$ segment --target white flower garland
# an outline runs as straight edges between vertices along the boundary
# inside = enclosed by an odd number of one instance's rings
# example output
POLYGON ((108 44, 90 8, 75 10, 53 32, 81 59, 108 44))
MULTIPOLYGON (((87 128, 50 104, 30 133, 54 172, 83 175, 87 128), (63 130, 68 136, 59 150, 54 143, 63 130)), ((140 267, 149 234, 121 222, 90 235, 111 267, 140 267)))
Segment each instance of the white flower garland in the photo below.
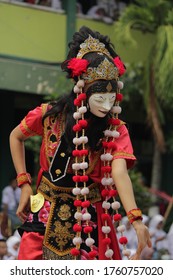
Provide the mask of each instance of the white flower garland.
MULTIPOLYGON (((80 253, 80 246, 82 242, 81 234, 82 228, 81 221, 85 222, 84 232, 88 234, 85 243, 90 249, 89 255, 90 259, 95 259, 97 256, 97 251, 95 251, 93 247, 95 240, 90 236, 93 229, 90 225, 91 216, 88 210, 90 203, 87 197, 89 193, 89 189, 86 185, 88 178, 86 175, 86 169, 88 168, 88 164, 86 161, 87 151, 85 146, 88 142, 88 138, 85 135, 85 122, 84 115, 87 111, 87 107, 83 104, 87 96, 82 91, 84 84, 84 80, 79 80, 74 87, 74 93, 76 93, 76 98, 74 102, 77 111, 72 115, 76 121, 76 124, 73 128, 76 133, 76 135, 73 141, 75 148, 73 154, 75 158, 75 163, 71 166, 75 172, 73 179, 75 183, 75 188, 73 188, 72 192, 76 197, 74 204, 76 207, 76 211, 74 215, 76 222, 73 228, 77 235, 73 239, 73 243, 76 247, 71 250, 71 254, 76 258, 80 253), (79 182, 83 182, 83 187, 79 188, 79 182), (79 131, 82 131, 82 136, 79 136, 79 131), (82 175, 79 175, 79 170, 82 170, 82 175), (82 150, 78 147, 82 145, 82 150), (83 162, 79 162, 81 158, 83 162), (83 200, 81 200, 81 196, 83 196, 83 200)), ((121 223, 121 215, 117 212, 120 207, 120 203, 115 199, 116 193, 113 180, 111 176, 111 164, 113 157, 112 152, 116 144, 116 139, 121 135, 116 129, 119 124, 118 114, 122 113, 118 98, 116 98, 116 102, 111 111, 112 117, 109 129, 105 130, 104 133, 106 140, 103 145, 104 149, 104 153, 100 157, 103 164, 104 174, 101 183, 104 188, 102 192, 103 201, 102 206, 104 210, 102 231, 105 236, 104 241, 106 245, 105 257, 112 260, 114 252, 111 248, 111 241, 109 237, 111 229, 107 222, 108 212, 110 208, 116 213, 114 216, 114 220, 119 222, 119 225, 116 230, 121 234, 119 241, 123 246, 122 254, 128 258, 130 255, 130 251, 126 249, 127 239, 123 235, 125 228, 121 223), (110 196, 113 200, 112 204, 109 202, 110 196)), ((123 83, 118 80, 118 91, 117 95, 121 96, 120 91, 123 87, 123 83)))

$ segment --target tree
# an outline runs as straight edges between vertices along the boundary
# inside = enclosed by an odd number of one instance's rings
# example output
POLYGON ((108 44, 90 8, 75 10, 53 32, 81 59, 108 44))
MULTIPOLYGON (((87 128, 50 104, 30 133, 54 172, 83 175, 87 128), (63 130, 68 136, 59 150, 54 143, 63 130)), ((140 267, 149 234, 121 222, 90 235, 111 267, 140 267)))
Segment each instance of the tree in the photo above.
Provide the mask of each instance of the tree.
POLYGON ((172 77, 173 69, 173 23, 173 4, 171 0, 136 0, 134 4, 130 4, 124 11, 120 17, 116 25, 116 33, 120 41, 124 43, 130 42, 135 43, 131 32, 132 28, 141 31, 139 32, 147 33, 151 33, 155 36, 155 40, 150 50, 150 54, 146 63, 144 79, 143 81, 145 85, 143 98, 147 114, 147 122, 151 129, 153 136, 153 142, 154 146, 153 153, 153 160, 151 184, 152 188, 160 189, 161 179, 162 154, 166 152, 165 136, 163 131, 164 119, 163 108, 173 108, 173 81, 172 77))

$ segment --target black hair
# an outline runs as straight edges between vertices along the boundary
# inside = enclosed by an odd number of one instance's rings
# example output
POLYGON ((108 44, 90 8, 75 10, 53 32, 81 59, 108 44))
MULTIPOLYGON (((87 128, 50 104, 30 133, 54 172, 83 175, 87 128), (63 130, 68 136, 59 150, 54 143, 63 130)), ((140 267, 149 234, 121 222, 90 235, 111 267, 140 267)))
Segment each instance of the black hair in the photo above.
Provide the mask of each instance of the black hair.
POLYGON ((117 89, 117 81, 115 80, 107 81, 105 80, 101 81, 99 80, 95 82, 90 85, 86 91, 87 97, 88 98, 90 96, 94 93, 106 93, 104 92, 116 93, 117 89), (108 84, 110 84, 111 88, 109 91, 107 88, 108 84))
MULTIPOLYGON (((94 31, 89 28, 85 26, 82 26, 79 31, 74 33, 72 41, 68 44, 69 49, 68 56, 67 54, 67 58, 61 65, 61 67, 64 72, 67 72, 67 78, 71 78, 71 70, 67 68, 67 66, 69 59, 76 57, 80 49, 80 44, 84 42, 88 37, 90 35, 94 38, 98 39, 100 42, 104 43, 105 47, 109 52, 113 59, 114 58, 118 55, 117 54, 114 49, 114 45, 111 42, 109 37, 101 34, 97 31, 94 31)), ((83 58, 87 59, 89 62, 89 66, 94 67, 98 66, 100 63, 105 57, 106 56, 108 60, 111 60, 105 54, 101 59, 101 57, 98 53, 90 52, 92 53, 87 53, 83 58)))
MULTIPOLYGON (((75 133, 72 129, 73 126, 76 122, 74 118, 73 119, 73 114, 76 110, 76 108, 73 103, 74 99, 73 94, 74 96, 74 92, 73 91, 68 95, 67 95, 55 102, 49 103, 52 104, 52 108, 46 112, 44 116, 43 117, 43 123, 45 119, 45 118, 49 116, 52 116, 57 117, 60 112, 64 111, 65 117, 65 127, 64 136, 68 145, 68 151, 66 151, 70 154, 74 148, 73 139, 75 137, 75 133)), ((89 147, 93 150, 98 150, 101 148, 100 143, 100 139, 103 138, 103 131, 107 128, 109 115, 103 118, 100 118, 94 115, 90 112, 88 111, 85 115, 85 117, 88 121, 88 126, 86 129, 86 135, 88 138, 88 143, 89 147)))
POLYGON ((114 45, 110 42, 110 38, 107 36, 101 34, 97 31, 94 31, 89 28, 85 26, 82 26, 79 31, 74 33, 72 41, 69 44, 69 52, 67 56, 67 59, 69 59, 76 56, 79 51, 80 47, 80 44, 84 42, 88 37, 90 35, 94 38, 98 39, 101 42, 105 44, 105 48, 109 51, 111 56, 113 57, 117 56, 117 55, 114 49, 114 45))

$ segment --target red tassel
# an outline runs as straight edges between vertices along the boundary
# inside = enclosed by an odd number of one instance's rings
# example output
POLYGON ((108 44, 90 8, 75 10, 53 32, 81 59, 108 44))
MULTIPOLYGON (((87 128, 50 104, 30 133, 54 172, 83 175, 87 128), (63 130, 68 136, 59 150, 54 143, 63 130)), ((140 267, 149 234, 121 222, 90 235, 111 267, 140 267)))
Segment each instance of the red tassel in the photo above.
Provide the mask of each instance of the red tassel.
POLYGON ((74 182, 80 182, 80 175, 74 175, 72 178, 74 182))
POLYGON ((79 124, 75 124, 73 127, 73 131, 76 132, 78 132, 82 130, 82 128, 79 124))
POLYGON ((118 194, 117 190, 111 189, 109 192, 109 196, 113 197, 114 195, 114 197, 118 195, 118 194))
POLYGON ((107 237, 108 238, 104 238, 102 241, 103 245, 106 245, 104 246, 109 245, 110 245, 111 241, 111 239, 107 237))
POLYGON ((85 93, 81 93, 78 95, 78 99, 81 101, 86 100, 87 97, 85 93))
POLYGON ((95 250, 93 250, 88 253, 88 254, 91 259, 95 258, 98 254, 99 253, 95 250))
POLYGON ((82 207, 85 208, 86 206, 86 208, 90 206, 90 201, 88 200, 82 202, 82 207))
POLYGON ((116 56, 118 57, 116 57, 113 59, 114 63, 118 69, 119 73, 119 77, 120 76, 124 74, 126 70, 125 66, 121 60, 120 57, 116 56))
POLYGON ((103 222, 108 220, 110 218, 109 214, 103 213, 101 216, 103 222))
POLYGON ((81 176, 80 177, 80 182, 87 182, 88 180, 88 176, 87 175, 83 175, 81 176))
POLYGON ((112 118, 110 119, 109 120, 109 124, 112 125, 117 126, 115 125, 120 125, 120 120, 118 119, 112 118))
POLYGON ((73 225, 73 228, 74 232, 81 232, 82 230, 82 226, 80 226, 80 225, 76 223, 76 224, 73 225))
POLYGON ((76 150, 78 149, 72 151, 72 155, 75 157, 80 157, 80 150, 76 150))
POLYGON ((103 189, 101 192, 102 197, 104 198, 108 196, 109 195, 109 191, 107 189, 103 189))
POLYGON ((113 216, 114 221, 120 221, 122 218, 121 214, 118 214, 118 213, 113 216))
POLYGON ((102 168, 101 166, 101 171, 104 173, 110 173, 112 169, 111 166, 103 166, 102 168))
POLYGON ((87 234, 92 232, 93 230, 94 229, 90 226, 86 226, 83 230, 85 234, 86 233, 87 234))
POLYGON ((75 200, 73 204, 74 204, 75 207, 80 207, 82 203, 82 201, 80 200, 75 200))
POLYGON ((89 152, 88 150, 84 149, 80 151, 80 155, 83 156, 87 156, 89 152))
POLYGON ((71 249, 70 253, 71 251, 71 255, 76 256, 77 256, 81 253, 80 252, 78 249, 75 248, 71 249))
POLYGON ((75 98, 77 99, 74 99, 74 105, 79 107, 80 105, 81 107, 81 100, 79 98, 75 98))
POLYGON ((78 124, 79 122, 79 124, 82 128, 86 128, 88 124, 89 123, 85 120, 79 120, 78 124))
POLYGON ((115 150, 117 147, 116 143, 111 141, 109 142, 108 143, 108 149, 110 149, 115 150))
POLYGON ((81 150, 75 149, 77 150, 73 150, 72 153, 72 154, 74 157, 78 157, 87 156, 89 152, 87 152, 89 151, 85 149, 81 150))
POLYGON ((123 95, 121 93, 117 93, 116 96, 116 101, 120 101, 121 102, 123 98, 123 95))
POLYGON ((120 244, 127 244, 128 241, 126 237, 124 236, 122 237, 120 237, 119 240, 120 244))
POLYGON ((89 62, 85 59, 74 58, 70 59, 67 65, 67 68, 71 70, 72 71, 72 75, 71 75, 72 77, 79 76, 83 73, 86 72, 89 62))

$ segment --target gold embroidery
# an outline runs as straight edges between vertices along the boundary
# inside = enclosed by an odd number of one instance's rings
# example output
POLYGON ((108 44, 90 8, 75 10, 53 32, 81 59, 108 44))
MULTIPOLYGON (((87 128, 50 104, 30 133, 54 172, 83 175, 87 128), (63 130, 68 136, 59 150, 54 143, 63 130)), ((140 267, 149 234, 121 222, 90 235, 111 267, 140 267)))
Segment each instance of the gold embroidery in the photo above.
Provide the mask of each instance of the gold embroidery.
MULTIPOLYGON (((72 223, 69 221, 63 221, 56 218, 56 216, 58 217, 57 213, 59 212, 58 207, 59 202, 60 204, 60 199, 58 204, 58 201, 53 201, 51 204, 50 212, 45 234, 43 243, 45 247, 52 251, 60 256, 64 256, 68 254, 69 254, 71 247, 70 245, 72 240, 75 234, 71 231, 72 227, 72 223)), ((71 208, 70 211, 71 213, 71 208)))
POLYGON ((40 193, 35 194, 37 195, 31 195, 30 198, 31 211, 34 213, 38 212, 42 207, 44 204, 44 196, 40 193))
POLYGON ((119 152, 121 151, 115 153, 114 152, 113 157, 118 156, 124 156, 128 157, 132 159, 136 159, 136 157, 132 154, 127 153, 123 152, 119 152))
MULTIPOLYGON (((72 189, 74 188, 69 187, 57 186, 50 182, 46 177, 42 176, 42 178, 40 184, 38 188, 38 191, 42 193, 46 200, 52 201, 57 198, 60 197, 62 201, 67 201, 68 198, 76 199, 75 198, 72 194, 72 189), (70 194, 67 194, 68 193, 70 194)), ((88 199, 90 199, 91 203, 94 203, 101 200, 101 197, 98 183, 92 183, 92 184, 88 186, 89 190, 90 190, 88 199)))
POLYGON ((59 211, 58 215, 61 219, 62 220, 67 220, 71 217, 70 208, 67 204, 65 204, 61 206, 59 211))
MULTIPOLYGON (((45 246, 43 244, 43 260, 73 260, 75 259, 75 257, 68 253, 65 253, 67 254, 63 256, 59 255, 56 255, 58 254, 54 252, 45 246)), ((78 259, 78 257, 76 258, 77 259, 78 259)))
POLYGON ((61 153, 60 156, 63 157, 65 156, 65 153, 61 153))
POLYGON ((111 92, 112 88, 112 86, 110 82, 109 82, 106 88, 107 91, 110 92, 111 92))
MULTIPOLYGON (((71 248, 73 248, 73 243, 71 242, 75 234, 72 229, 74 221, 74 216, 75 210, 73 204, 75 197, 71 192, 73 187, 65 187, 57 186, 50 182, 46 177, 42 176, 40 184, 37 190, 42 193, 45 198, 51 202, 51 206, 48 221, 46 227, 46 231, 44 237, 45 254, 44 258, 46 259, 51 257, 53 259, 58 259, 58 256, 68 260, 71 248)), ((90 190, 88 199, 93 203, 99 201, 101 201, 101 197, 99 188, 99 184, 94 183, 88 186, 90 190)))
POLYGON ((62 173, 60 169, 56 169, 55 174, 56 172, 57 177, 58 176, 62 173))
POLYGON ((55 230, 54 232, 50 232, 49 237, 55 237, 56 241, 60 248, 60 251, 63 251, 64 250, 64 246, 66 245, 68 241, 72 239, 74 236, 74 234, 70 234, 69 228, 70 229, 72 225, 72 224, 68 222, 65 222, 65 226, 62 225, 60 221, 56 221, 54 225, 55 225, 55 230))
POLYGON ((32 135, 36 135, 36 133, 29 128, 26 122, 26 118, 24 118, 21 122, 21 123, 23 127, 27 133, 28 134, 31 136, 32 135))
MULTIPOLYGON (((65 116, 64 115, 62 111, 61 114, 60 112, 55 120, 55 118, 47 117, 44 121, 44 138, 45 148, 46 158, 49 165, 50 165, 51 155, 53 158, 54 150, 57 146, 60 140, 64 127, 65 116), (50 143, 50 133, 53 133, 56 138, 56 142, 54 142, 53 148, 51 148, 52 146, 50 143), (51 132, 50 130, 51 128, 51 132)), ((48 109, 48 106, 47 107, 48 109)))

